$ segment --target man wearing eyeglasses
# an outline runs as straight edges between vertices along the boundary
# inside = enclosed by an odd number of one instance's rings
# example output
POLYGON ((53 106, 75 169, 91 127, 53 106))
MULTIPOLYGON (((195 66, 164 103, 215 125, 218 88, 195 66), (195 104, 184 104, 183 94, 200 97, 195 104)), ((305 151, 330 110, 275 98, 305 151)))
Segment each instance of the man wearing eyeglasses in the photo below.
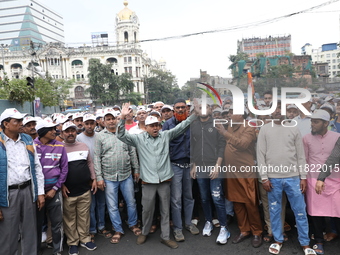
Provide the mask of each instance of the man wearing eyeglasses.
MULTIPOLYGON (((192 180, 190 176, 190 129, 189 129, 181 135, 170 141, 170 157, 171 165, 174 175, 171 181, 171 185, 170 189, 171 195, 171 208, 174 236, 176 241, 180 242, 185 240, 182 230, 183 229, 182 222, 182 205, 183 207, 184 215, 184 224, 186 229, 190 232, 195 235, 199 234, 199 230, 191 221, 194 205, 194 201, 192 193, 192 180), (182 196, 183 198, 183 205, 182 204, 182 196)), ((165 130, 169 130, 174 128, 188 117, 186 101, 183 99, 177 99, 174 103, 174 116, 165 122, 162 129, 165 130)))

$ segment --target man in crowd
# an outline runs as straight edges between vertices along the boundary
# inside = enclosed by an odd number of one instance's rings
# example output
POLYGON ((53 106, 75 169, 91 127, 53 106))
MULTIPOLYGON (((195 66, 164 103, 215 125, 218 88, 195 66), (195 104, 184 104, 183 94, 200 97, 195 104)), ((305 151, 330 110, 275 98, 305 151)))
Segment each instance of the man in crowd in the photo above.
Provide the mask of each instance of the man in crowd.
MULTIPOLYGON (((111 238, 112 236, 111 232, 105 229, 105 204, 106 206, 105 198, 105 194, 102 190, 98 189, 96 193, 91 195, 90 221, 90 232, 92 241, 94 240, 94 236, 98 229, 99 234, 104 236, 106 238, 111 238)), ((84 130, 82 133, 77 136, 76 140, 80 142, 85 143, 89 149, 90 153, 91 159, 94 160, 94 153, 95 139, 97 134, 94 130, 96 126, 96 117, 92 114, 85 114, 83 118, 84 130)))
POLYGON ((102 109, 100 109, 96 111, 96 125, 97 123, 95 130, 95 132, 99 132, 103 130, 105 127, 103 119, 104 110, 102 109))
POLYGON ((141 109, 137 111, 136 114, 137 125, 131 128, 129 131, 130 134, 138 134, 146 131, 145 121, 147 116, 147 114, 146 110, 142 109, 141 109))
POLYGON ((164 105, 164 103, 160 101, 158 101, 154 103, 153 106, 153 111, 156 111, 161 112, 161 110, 164 105))
POLYGON ((39 160, 32 138, 28 134, 20 133, 23 126, 22 123, 25 114, 21 114, 16 108, 8 108, 0 115, 0 122, 2 131, 0 135, 0 214, 1 218, 0 223, 0 231, 1 235, 0 244, 2 254, 14 255, 18 253, 18 241, 19 233, 21 236, 21 250, 26 255, 37 255, 36 210, 36 206, 40 211, 44 206, 45 202, 44 193, 44 178, 39 160))
POLYGON ((54 124, 51 119, 47 118, 43 120, 39 120, 36 127, 37 128, 38 136, 34 141, 43 171, 45 182, 45 207, 37 212, 38 252, 40 250, 41 246, 42 227, 46 214, 47 214, 51 223, 53 254, 60 254, 63 249, 63 239, 64 233, 62 223, 63 225, 62 195, 61 188, 66 179, 68 171, 68 161, 66 151, 64 147, 64 144, 55 140, 56 136, 56 128, 57 124, 54 124))
POLYGON ((268 193, 268 203, 270 206, 270 217, 272 233, 275 241, 269 248, 269 252, 276 255, 280 252, 284 240, 281 215, 282 205, 282 194, 285 192, 290 203, 295 216, 299 242, 306 255, 315 254, 314 250, 310 249, 309 244, 310 240, 308 234, 308 223, 306 211, 306 206, 304 198, 307 183, 306 179, 305 164, 306 164, 302 139, 298 128, 293 126, 289 128, 280 124, 286 118, 281 113, 281 102, 279 101, 275 110, 272 115, 274 124, 270 123, 263 126, 259 133, 257 143, 257 159, 263 187, 268 193), (285 170, 279 170, 281 166, 285 170))
POLYGON ((311 133, 304 136, 303 138, 306 160, 310 170, 307 176, 307 191, 306 196, 307 212, 312 222, 314 238, 316 244, 313 247, 317 254, 323 254, 324 252, 323 246, 324 240, 323 234, 325 222, 325 217, 335 217, 340 218, 340 214, 338 208, 340 208, 340 197, 338 192, 340 183, 339 178, 328 178, 327 180, 326 191, 319 195, 315 192, 314 188, 317 182, 319 172, 313 171, 319 169, 314 169, 315 167, 324 165, 328 157, 330 156, 335 145, 340 136, 340 134, 332 131, 328 131, 328 126, 330 119, 329 113, 324 110, 320 109, 315 111, 311 117, 311 133))
MULTIPOLYGON (((129 130, 133 127, 137 125, 136 121, 135 123, 134 120, 134 116, 132 108, 131 109, 130 107, 131 111, 126 117, 126 120, 125 127, 128 131, 129 130)), ((117 114, 118 117, 119 113, 118 111, 117 111, 118 116, 117 114)))
MULTIPOLYGON (((191 223, 192 213, 193 213, 194 201, 192 193, 192 180, 190 176, 190 128, 184 133, 177 137, 170 142, 170 157, 171 165, 174 175, 171 180, 171 185, 170 189, 171 193, 171 210, 175 241, 180 242, 185 240, 182 230, 183 229, 182 222, 182 202, 183 200, 184 223, 186 229, 195 235, 199 234, 199 231, 195 225, 191 223)), ((183 121, 187 119, 186 103, 184 99, 177 99, 174 103, 174 110, 175 108, 174 116, 164 123, 162 130, 170 130, 174 128, 183 121)))
POLYGON ((142 233, 137 240, 137 244, 144 244, 151 228, 155 205, 155 199, 157 192, 159 196, 161 217, 161 242, 171 248, 177 248, 178 244, 174 241, 170 239, 169 212, 170 204, 170 181, 174 174, 171 167, 169 152, 169 142, 173 139, 182 134, 196 116, 193 115, 172 129, 160 132, 160 122, 156 117, 148 116, 145 123, 147 131, 137 135, 129 134, 125 129, 125 120, 126 116, 130 111, 128 102, 122 106, 121 119, 118 125, 118 133, 117 137, 122 141, 137 148, 139 158, 141 167, 142 191, 143 195, 142 199, 143 211, 143 226, 142 233))
POLYGON ((265 106, 269 107, 272 101, 272 92, 271 90, 269 91, 264 92, 263 99, 264 103, 265 101, 265 106))
POLYGON ((81 134, 79 133, 83 132, 84 127, 83 126, 83 113, 79 112, 78 112, 74 114, 73 113, 72 119, 73 123, 77 126, 77 134, 81 134))
POLYGON ((134 195, 134 178, 137 182, 139 179, 139 166, 135 148, 124 143, 117 139, 116 131, 119 112, 115 111, 107 111, 104 115, 104 121, 106 128, 96 135, 94 159, 95 170, 98 182, 98 186, 103 192, 105 189, 106 201, 111 221, 116 232, 111 239, 111 243, 118 244, 124 233, 122 222, 119 211, 118 191, 121 191, 127 205, 128 215, 128 224, 131 231, 137 236, 141 234, 141 230, 137 227, 137 216, 136 203, 134 195))
POLYGON ((173 117, 174 111, 173 112, 173 107, 172 107, 169 105, 164 105, 161 109, 161 116, 162 114, 163 123, 164 125, 164 122, 173 117))
POLYGON ((36 128, 37 121, 36 118, 35 118, 31 116, 25 116, 23 120, 23 132, 31 136, 33 140, 38 136, 36 128))
POLYGON ((216 243, 221 244, 226 244, 227 240, 230 236, 229 230, 228 232, 226 211, 222 180, 219 176, 219 169, 222 164, 226 144, 225 140, 214 127, 214 121, 212 117, 212 110, 211 106, 207 104, 205 113, 201 110, 202 106, 200 106, 199 118, 193 122, 190 129, 191 131, 191 153, 193 165, 190 174, 194 180, 197 176, 197 181, 201 197, 201 201, 206 222, 202 232, 203 236, 210 236, 213 229, 212 219, 213 221, 211 198, 215 206, 217 215, 220 225, 220 229, 219 234, 216 240, 216 243))
POLYGON ((68 158, 68 173, 67 178, 62 187, 63 198, 63 208, 64 228, 67 239, 67 243, 69 247, 69 255, 78 255, 78 244, 89 250, 94 250, 98 247, 91 241, 91 237, 89 232, 90 222, 91 190, 95 195, 97 188, 96 179, 90 152, 86 144, 76 141, 77 131, 77 126, 72 122, 66 122, 63 126, 62 133, 68 158))
MULTIPOLYGON (((311 132, 311 120, 310 115, 305 115, 299 108, 299 115, 293 119, 297 122, 297 127, 299 128, 301 135, 301 137, 303 137, 311 132)), ((304 103, 302 103, 302 106, 306 108, 307 111, 311 113, 311 109, 313 100, 311 98, 308 102, 304 103)), ((304 95, 305 94, 301 94, 300 97, 303 97, 304 95)))

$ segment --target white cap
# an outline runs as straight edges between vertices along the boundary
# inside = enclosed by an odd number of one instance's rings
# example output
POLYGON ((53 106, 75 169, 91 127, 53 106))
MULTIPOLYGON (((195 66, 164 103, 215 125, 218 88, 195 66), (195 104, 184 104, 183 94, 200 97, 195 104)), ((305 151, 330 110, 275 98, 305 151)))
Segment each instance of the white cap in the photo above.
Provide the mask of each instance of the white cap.
POLYGON ((18 119, 22 119, 28 114, 23 114, 19 112, 16 108, 9 108, 5 110, 1 115, 0 119, 0 123, 5 119, 9 118, 18 119))
POLYGON ((173 107, 169 105, 164 105, 161 109, 162 112, 164 108, 165 109, 168 109, 172 111, 173 109, 173 107))
POLYGON ((149 125, 155 123, 159 123, 158 119, 157 118, 157 117, 152 116, 148 116, 145 121, 145 125, 149 125))
POLYGON ((96 121, 96 117, 92 114, 85 114, 83 117, 83 122, 85 122, 89 120, 91 120, 96 121))
POLYGON ((328 112, 324 110, 318 109, 314 111, 311 117, 311 119, 320 119, 326 121, 330 121, 330 116, 328 112))
POLYGON ((83 113, 79 112, 78 112, 74 114, 73 113, 72 120, 75 120, 77 118, 83 118, 83 113))
POLYGON ((78 127, 71 121, 67 121, 69 122, 64 123, 62 127, 62 131, 66 131, 65 130, 72 127, 76 129, 78 127))
POLYGON ((58 120, 56 119, 62 114, 60 113, 55 113, 51 115, 52 120, 54 121, 58 120))
POLYGON ((31 116, 27 116, 25 117, 24 117, 23 121, 23 125, 24 127, 27 123, 35 121, 36 123, 37 121, 37 119, 31 116))
POLYGON ((289 104, 287 107, 287 109, 298 109, 298 107, 294 104, 289 104))
POLYGON ((121 110, 120 106, 116 105, 115 104, 112 108, 112 109, 117 108, 119 109, 120 112, 121 110))
POLYGON ((325 103, 322 105, 321 105, 320 109, 328 109, 332 111, 334 113, 336 111, 335 107, 331 104, 327 102, 325 103))
POLYGON ((47 117, 47 118, 40 120, 37 122, 36 129, 37 131, 41 129, 42 128, 49 128, 57 126, 58 124, 53 123, 53 120, 51 118, 47 117))
POLYGON ((116 118, 119 114, 120 116, 120 112, 118 111, 113 110, 113 108, 108 108, 104 110, 104 114, 103 117, 104 117, 108 114, 110 114, 114 116, 116 118))
POLYGON ((63 124, 70 119, 66 118, 68 117, 62 114, 61 114, 57 117, 56 122, 58 124, 63 124))
POLYGON ((157 111, 152 111, 148 114, 150 115, 155 114, 159 116, 160 118, 161 116, 161 114, 157 111))
POLYGON ((96 117, 101 117, 101 119, 104 115, 104 109, 98 109, 96 112, 96 117))
POLYGON ((138 109, 136 113, 137 116, 140 112, 143 112, 147 113, 147 110, 143 109, 138 109))
POLYGON ((222 111, 223 110, 219 107, 217 107, 212 111, 213 113, 217 112, 221 113, 222 111))

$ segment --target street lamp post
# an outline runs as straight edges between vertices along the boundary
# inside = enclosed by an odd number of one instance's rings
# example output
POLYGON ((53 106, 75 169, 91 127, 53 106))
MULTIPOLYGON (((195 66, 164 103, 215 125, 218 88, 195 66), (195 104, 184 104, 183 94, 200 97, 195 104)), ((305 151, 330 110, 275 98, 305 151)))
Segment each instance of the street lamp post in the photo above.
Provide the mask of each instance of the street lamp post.
POLYGON ((4 51, 5 47, 9 46, 6 44, 1 44, 2 54, 2 59, 3 73, 5 73, 5 66, 4 55, 4 51))

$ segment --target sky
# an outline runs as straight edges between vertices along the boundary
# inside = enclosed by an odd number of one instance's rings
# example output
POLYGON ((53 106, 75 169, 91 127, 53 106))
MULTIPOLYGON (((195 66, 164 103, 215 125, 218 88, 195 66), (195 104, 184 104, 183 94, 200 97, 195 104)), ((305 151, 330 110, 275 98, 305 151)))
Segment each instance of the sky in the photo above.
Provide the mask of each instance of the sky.
MULTIPOLYGON (((182 86, 191 78, 198 78, 201 70, 206 71, 211 75, 223 77, 231 77, 228 56, 237 54, 237 41, 246 38, 291 35, 292 41, 292 52, 297 55, 301 55, 301 47, 309 42, 316 49, 327 43, 338 43, 340 39, 340 0, 318 0, 300 1, 294 0, 276 1, 270 0, 244 1, 216 0, 212 1, 204 0, 173 0, 169 1, 151 0, 129 0, 128 8, 136 13, 140 21, 139 40, 154 39, 220 29, 228 29, 229 31, 199 35, 178 39, 142 43, 141 48, 147 53, 149 57, 158 61, 162 58, 166 61, 168 69, 177 77, 178 85, 182 86), (309 12, 295 15, 269 24, 252 26, 241 29, 230 29, 232 27, 256 23, 260 21, 272 19, 301 11, 328 2, 334 3, 309 12)), ((109 42, 115 43, 115 17, 124 8, 123 0, 38 0, 43 4, 60 14, 64 20, 65 43, 69 46, 75 46, 80 43, 91 45, 91 32, 109 32, 109 42)))

